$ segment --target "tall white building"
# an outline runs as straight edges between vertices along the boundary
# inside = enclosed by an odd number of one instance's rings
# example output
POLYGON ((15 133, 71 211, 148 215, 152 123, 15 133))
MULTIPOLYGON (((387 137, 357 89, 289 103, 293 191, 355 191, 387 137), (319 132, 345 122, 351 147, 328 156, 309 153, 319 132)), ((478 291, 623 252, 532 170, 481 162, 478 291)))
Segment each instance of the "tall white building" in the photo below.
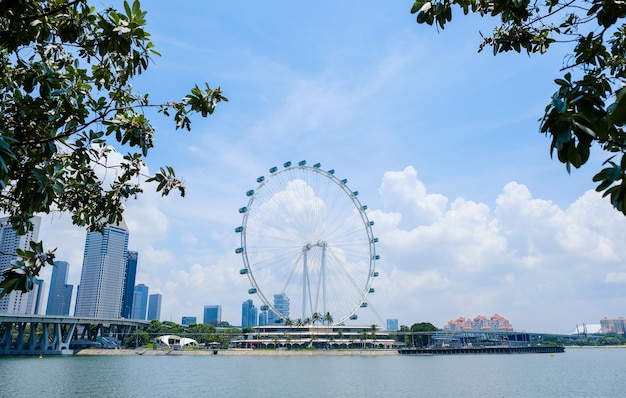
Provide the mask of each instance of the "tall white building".
MULTIPOLYGON (((0 273, 11 267, 11 262, 17 258, 16 249, 30 250, 29 242, 38 240, 41 218, 36 216, 32 218, 33 229, 24 235, 17 235, 15 231, 8 222, 9 217, 2 217, 0 221, 0 273)), ((37 297, 43 289, 41 283, 36 283, 34 287, 35 291, 24 293, 14 291, 0 299, 0 314, 23 314, 30 315, 35 314, 37 297)))
POLYGON ((129 233, 126 225, 123 221, 118 225, 105 227, 104 233, 96 232, 88 232, 86 239, 81 277, 76 300, 75 317, 121 318, 125 278, 129 233))

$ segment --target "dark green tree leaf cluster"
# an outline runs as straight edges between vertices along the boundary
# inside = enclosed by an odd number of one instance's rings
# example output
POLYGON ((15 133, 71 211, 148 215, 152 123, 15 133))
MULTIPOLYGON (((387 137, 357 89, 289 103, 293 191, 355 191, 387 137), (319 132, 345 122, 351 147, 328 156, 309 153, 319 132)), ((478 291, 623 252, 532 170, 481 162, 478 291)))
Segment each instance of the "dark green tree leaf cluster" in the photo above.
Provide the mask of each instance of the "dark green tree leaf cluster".
POLYGON ((150 343, 150 336, 145 330, 138 329, 128 336, 123 340, 123 345, 126 347, 135 347, 135 348, 144 346, 150 343))
POLYGON ((416 323, 411 326, 410 330, 412 333, 412 337, 413 345, 423 347, 428 345, 431 333, 439 330, 432 323, 426 322, 419 322, 421 323, 416 323))
MULTIPOLYGON (((0 212, 8 214, 10 224, 19 235, 32 228, 30 220, 35 214, 57 212, 71 214, 73 223, 93 231, 122 220, 125 201, 142 193, 141 181, 156 182, 156 190, 164 195, 176 190, 184 196, 184 187, 170 166, 161 167, 154 175, 146 175, 144 159, 154 145, 155 129, 146 116, 146 109, 153 108, 174 119, 174 128, 189 130, 193 113, 204 117, 212 114, 219 101, 227 101, 219 88, 194 86, 181 100, 162 104, 151 103, 147 95, 134 92, 131 87, 131 81, 147 69, 153 57, 158 55, 145 28, 146 12, 142 10, 139 1, 125 2, 122 10, 106 9, 97 11, 84 0, 4 0, 0 7, 0 212), (113 146, 126 152, 120 165, 110 159, 113 146), (98 168, 105 168, 108 181, 104 179, 98 168)), ((54 255, 41 256, 33 251, 36 262, 24 258, 24 263, 4 274, 3 295, 14 289, 28 291, 28 280, 54 255)))
POLYGON ((625 214, 626 176, 626 136, 624 129, 626 122, 626 91, 624 87, 626 76, 626 26, 623 21, 626 14, 626 2, 599 0, 547 0, 543 1, 515 0, 511 1, 459 0, 418 1, 414 2, 411 13, 416 14, 418 23, 432 25, 442 29, 452 20, 453 12, 457 10, 466 15, 470 13, 499 18, 499 23, 490 36, 484 36, 478 51, 491 46, 494 55, 505 52, 544 53, 557 44, 571 46, 571 55, 561 69, 563 76, 555 80, 558 87, 545 109, 545 113, 540 120, 540 131, 551 138, 550 150, 571 172, 571 166, 578 168, 588 161, 592 145, 607 153, 605 167, 592 178, 598 184, 596 190, 609 198, 615 208, 625 214))

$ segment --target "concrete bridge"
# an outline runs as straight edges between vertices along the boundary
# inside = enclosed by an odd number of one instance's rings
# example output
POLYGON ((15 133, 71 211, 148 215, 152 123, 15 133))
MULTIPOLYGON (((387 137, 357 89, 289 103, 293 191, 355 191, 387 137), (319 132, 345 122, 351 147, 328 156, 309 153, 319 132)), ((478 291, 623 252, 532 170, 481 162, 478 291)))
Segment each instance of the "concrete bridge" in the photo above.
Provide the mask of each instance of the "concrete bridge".
POLYGON ((30 315, 0 315, 0 355, 30 355, 73 354, 75 347, 80 346, 84 347, 98 345, 97 340, 105 345, 109 342, 120 341, 138 329, 144 328, 149 325, 150 321, 123 319, 110 319, 58 316, 30 315))

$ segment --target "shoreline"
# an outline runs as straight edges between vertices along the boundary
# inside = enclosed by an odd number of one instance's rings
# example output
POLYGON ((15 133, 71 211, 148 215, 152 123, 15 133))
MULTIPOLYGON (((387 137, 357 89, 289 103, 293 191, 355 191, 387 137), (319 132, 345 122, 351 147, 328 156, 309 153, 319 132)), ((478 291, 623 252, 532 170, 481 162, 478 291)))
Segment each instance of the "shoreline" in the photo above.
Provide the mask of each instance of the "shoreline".
POLYGON ((397 350, 387 349, 378 349, 362 350, 358 349, 328 350, 319 349, 311 350, 306 349, 302 350, 283 350, 261 349, 231 349, 209 350, 159 350, 140 348, 138 349, 83 349, 73 354, 76 355, 88 356, 111 355, 136 355, 159 356, 169 355, 172 356, 393 356, 400 355, 397 350))
MULTIPOLYGON (((134 355, 163 356, 167 355, 174 356, 396 356, 401 355, 398 350, 392 349, 340 349, 330 350, 316 349, 312 350, 308 349, 281 350, 271 349, 224 349, 212 350, 208 349, 188 350, 168 350, 143 348, 133 349, 98 349, 90 348, 77 351, 73 355, 79 356, 102 356, 123 355, 130 356, 134 355)), ((615 349, 626 348, 626 345, 612 345, 610 346, 565 346, 565 350, 572 349, 615 349)))

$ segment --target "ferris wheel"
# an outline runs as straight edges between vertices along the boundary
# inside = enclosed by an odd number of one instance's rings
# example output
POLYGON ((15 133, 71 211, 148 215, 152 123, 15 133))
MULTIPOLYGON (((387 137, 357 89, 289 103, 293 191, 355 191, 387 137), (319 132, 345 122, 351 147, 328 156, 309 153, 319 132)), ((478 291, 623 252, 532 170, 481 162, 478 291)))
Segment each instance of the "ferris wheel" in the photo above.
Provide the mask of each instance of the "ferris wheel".
POLYGON ((258 188, 245 192, 249 198, 247 206, 238 209, 243 216, 242 225, 234 230, 240 234, 241 246, 234 251, 242 255, 244 267, 240 270, 240 274, 247 275, 252 285, 248 292, 257 295, 263 303, 261 310, 269 310, 278 317, 274 322, 294 321, 335 324, 342 323, 349 319, 357 319, 356 311, 361 307, 367 307, 366 296, 374 292, 372 281, 378 274, 375 270, 375 263, 379 258, 375 250, 375 243, 379 240, 371 233, 374 222, 369 220, 366 213, 367 207, 361 204, 357 198, 358 192, 350 190, 345 179, 341 180, 336 177, 334 170, 324 171, 319 163, 309 167, 304 160, 295 165, 290 162, 283 163, 283 168, 271 167, 268 175, 257 178, 258 188))

